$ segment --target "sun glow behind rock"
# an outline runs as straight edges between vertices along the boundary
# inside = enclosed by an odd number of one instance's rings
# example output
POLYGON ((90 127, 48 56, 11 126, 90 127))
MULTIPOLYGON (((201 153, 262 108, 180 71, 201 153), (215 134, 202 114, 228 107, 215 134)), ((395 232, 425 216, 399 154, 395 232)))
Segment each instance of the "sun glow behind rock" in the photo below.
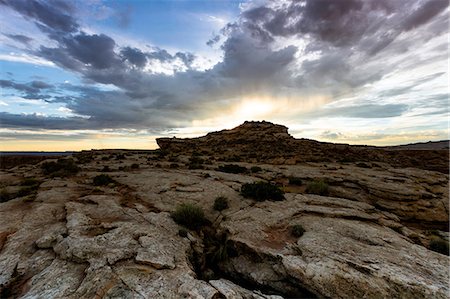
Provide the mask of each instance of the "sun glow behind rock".
POLYGON ((209 132, 225 129, 231 129, 241 124, 246 121, 260 121, 264 120, 282 124, 289 125, 291 120, 297 119, 299 114, 310 112, 320 108, 327 104, 331 101, 331 97, 327 95, 305 96, 279 96, 257 95, 245 96, 238 100, 232 100, 222 103, 217 103, 213 106, 203 107, 208 112, 203 119, 199 119, 193 120, 190 128, 176 130, 173 135, 180 137, 191 137, 200 136, 209 132))
POLYGON ((271 101, 265 100, 251 99, 249 100, 245 100, 237 105, 235 109, 234 116, 240 119, 252 119, 261 117, 268 116, 273 112, 276 107, 271 101))

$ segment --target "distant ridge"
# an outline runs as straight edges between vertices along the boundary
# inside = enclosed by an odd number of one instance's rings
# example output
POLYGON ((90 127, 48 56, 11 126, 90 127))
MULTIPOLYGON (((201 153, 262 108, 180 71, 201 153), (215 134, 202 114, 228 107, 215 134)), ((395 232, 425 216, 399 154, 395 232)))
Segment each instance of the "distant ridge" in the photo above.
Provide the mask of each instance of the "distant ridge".
POLYGON ((394 167, 413 167, 422 169, 439 171, 447 174, 449 170, 449 163, 448 148, 442 146, 445 141, 424 143, 392 147, 382 147, 344 144, 338 144, 307 139, 296 139, 289 134, 286 126, 265 122, 248 121, 232 129, 208 133, 207 135, 195 138, 156 138, 157 143, 163 151, 168 153, 201 154, 213 156, 226 161, 235 162, 239 161, 252 163, 287 164, 292 165, 307 162, 374 162, 387 163, 394 167), (428 152, 423 149, 430 149, 428 152))
POLYGON ((444 150, 449 149, 449 140, 442 140, 440 141, 433 141, 414 143, 400 145, 383 147, 383 148, 388 149, 417 150, 444 150))

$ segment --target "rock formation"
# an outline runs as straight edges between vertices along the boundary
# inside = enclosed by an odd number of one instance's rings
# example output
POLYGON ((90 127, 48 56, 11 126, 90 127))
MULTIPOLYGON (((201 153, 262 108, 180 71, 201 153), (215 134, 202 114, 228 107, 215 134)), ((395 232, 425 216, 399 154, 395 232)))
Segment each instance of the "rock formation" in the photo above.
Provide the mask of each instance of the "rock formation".
POLYGON ((212 155, 218 158, 232 161, 241 160, 246 162, 278 164, 293 164, 305 162, 384 162, 396 167, 413 167, 428 170, 434 170, 449 174, 449 149, 423 150, 402 149, 397 147, 386 147, 382 148, 363 146, 355 146, 344 144, 325 143, 307 139, 296 139, 289 135, 287 127, 263 121, 261 122, 247 122, 233 129, 210 133, 203 137, 186 139, 174 138, 158 138, 157 142, 161 149, 170 153, 180 153, 189 154, 195 152, 201 152, 208 155, 212 155))
POLYGON ((247 123, 235 129, 213 133, 194 139, 158 139, 163 152, 103 151, 85 152, 73 157, 79 168, 78 173, 61 177, 42 173, 41 165, 26 165, 0 171, 1 194, 0 217, 0 298, 254 298, 263 299, 300 298, 449 298, 449 256, 435 251, 433 241, 448 242, 448 175, 435 170, 424 170, 420 167, 405 167, 403 160, 390 159, 371 161, 372 156, 386 155, 386 150, 318 143, 310 140, 296 140, 289 135, 286 127, 264 123, 247 123), (271 182, 284 190, 285 201, 259 201, 239 195, 242 185, 258 181, 271 182), (206 220, 205 225, 195 230, 185 228, 174 222, 171 215, 182 203, 191 203, 203 209, 206 220), (324 161, 302 162, 301 157, 322 156, 330 151, 341 147, 352 153, 352 158, 367 157, 353 162, 341 161, 338 153, 324 161), (237 174, 218 171, 230 158, 246 172, 237 174), (308 191, 309 184, 318 180, 327 185, 327 194, 317 195, 308 191), (219 195, 227 198, 229 207, 220 212, 213 209, 214 201, 219 195), (93 178, 101 174, 109 176, 113 181, 94 187, 93 178), (304 229, 303 235, 295 236, 291 231, 296 224, 304 229))

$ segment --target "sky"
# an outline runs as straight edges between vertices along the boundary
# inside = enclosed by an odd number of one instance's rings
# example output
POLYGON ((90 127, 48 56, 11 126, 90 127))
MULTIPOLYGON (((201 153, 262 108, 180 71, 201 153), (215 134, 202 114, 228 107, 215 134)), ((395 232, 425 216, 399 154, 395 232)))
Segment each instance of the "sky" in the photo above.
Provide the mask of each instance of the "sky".
POLYGON ((297 0, 263 1, 176 0, 124 1, 0 0, 0 151, 55 151, 111 148, 156 149, 155 137, 187 137, 200 136, 212 131, 232 128, 248 120, 264 120, 287 126, 294 137, 339 143, 380 145, 390 145, 449 139, 449 133, 449 20, 449 0, 297 0))

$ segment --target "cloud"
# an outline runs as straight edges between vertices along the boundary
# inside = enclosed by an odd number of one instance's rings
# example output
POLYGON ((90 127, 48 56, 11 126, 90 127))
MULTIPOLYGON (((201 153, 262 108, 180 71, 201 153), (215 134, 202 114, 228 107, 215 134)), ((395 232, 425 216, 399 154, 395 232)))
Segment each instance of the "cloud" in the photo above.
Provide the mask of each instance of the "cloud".
POLYGON ((145 66, 147 62, 147 58, 145 54, 141 51, 138 49, 129 47, 126 47, 122 48, 121 53, 122 57, 127 60, 133 65, 137 67, 143 67, 145 66))
POLYGON ((24 44, 29 44, 33 39, 27 36, 19 34, 3 34, 6 36, 16 41, 20 42, 24 44))
MULTIPOLYGON (((369 1, 355 0, 339 1, 325 0, 253 2, 246 5, 238 19, 226 25, 208 44, 220 44, 224 59, 207 70, 194 69, 195 54, 181 51, 175 53, 159 48, 139 48, 118 42, 106 34, 86 32, 72 13, 74 8, 65 2, 23 1, 0 1, 36 23, 53 43, 29 50, 29 54, 75 73, 91 85, 98 83, 116 87, 115 91, 104 91, 88 85, 84 88, 71 86, 58 87, 63 95, 52 96, 47 100, 64 103, 75 114, 83 117, 56 118, 27 115, 5 115, 10 126, 75 128, 165 128, 191 125, 192 121, 204 117, 212 110, 232 105, 249 95, 261 95, 273 98, 288 96, 299 100, 316 95, 324 95, 336 102, 349 94, 357 95, 368 86, 387 79, 394 72, 414 69, 417 59, 423 59, 423 65, 446 60, 447 48, 443 47, 427 52, 420 52, 426 43, 444 35, 448 22, 444 13, 448 6, 448 1, 433 0, 423 1, 369 1), (64 95, 64 88, 72 93, 64 95)), ((413 103, 375 103, 360 97, 360 103, 343 107, 326 107, 309 115, 316 117, 332 115, 355 118, 388 118, 400 116, 410 110, 413 103)), ((385 95, 377 94, 380 102, 386 97, 410 92, 412 87, 399 86, 389 89, 385 95)), ((8 87, 30 93, 36 87, 29 84, 12 86, 8 87)), ((438 80, 438 75, 429 80, 438 80)))
POLYGON ((22 93, 22 98, 35 100, 42 99, 46 99, 51 98, 51 95, 41 93, 49 89, 53 89, 54 87, 53 85, 46 83, 42 81, 35 80, 28 83, 18 83, 12 80, 0 80, 0 87, 5 88, 13 89, 22 93))
POLYGON ((28 0, 1 0, 1 4, 8 6, 20 13, 25 17, 33 19, 37 24, 50 31, 59 31, 67 33, 78 31, 79 26, 76 20, 71 15, 73 8, 69 2, 57 0, 48 1, 28 0))

